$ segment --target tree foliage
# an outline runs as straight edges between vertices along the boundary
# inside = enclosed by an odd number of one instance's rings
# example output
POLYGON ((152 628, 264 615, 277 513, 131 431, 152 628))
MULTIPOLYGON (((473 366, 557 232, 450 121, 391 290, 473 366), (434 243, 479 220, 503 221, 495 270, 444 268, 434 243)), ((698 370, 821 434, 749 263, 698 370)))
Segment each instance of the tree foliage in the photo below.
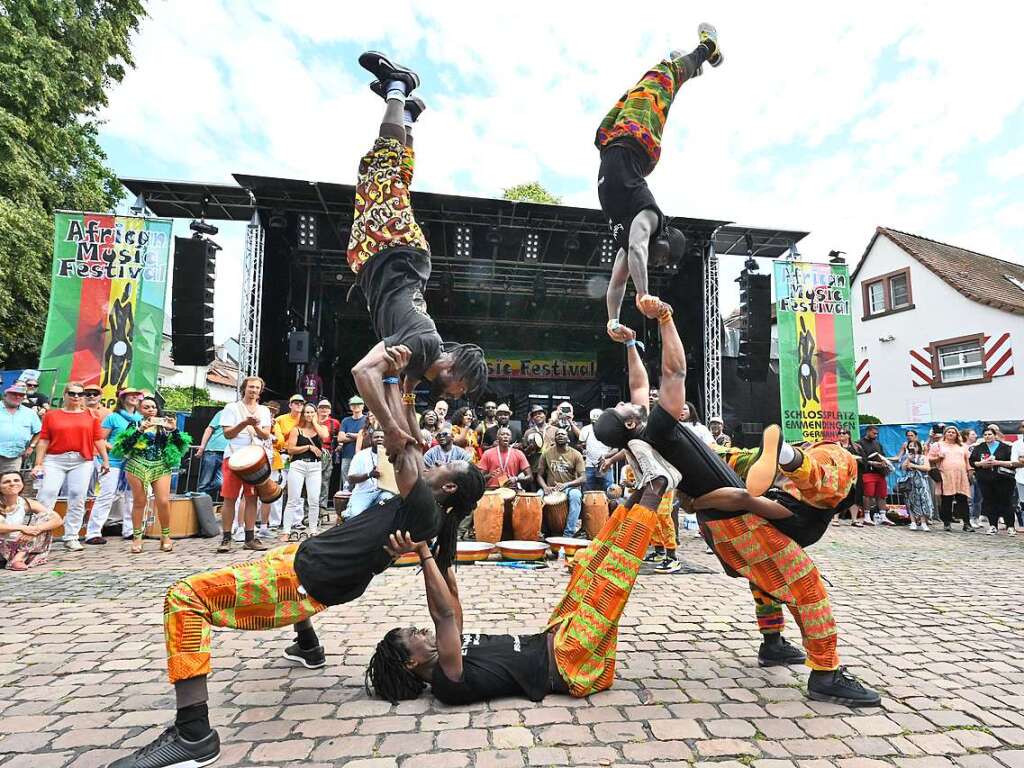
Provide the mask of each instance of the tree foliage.
POLYGON ((540 183, 536 181, 517 185, 507 188, 503 190, 503 198, 507 200, 523 201, 540 203, 555 204, 561 204, 561 198, 554 195, 544 188, 540 183))
POLYGON ((106 88, 123 78, 126 66, 132 65, 128 39, 145 13, 141 0, 0 0, 0 360, 11 366, 35 363, 42 340, 48 306, 53 233, 52 214, 57 209, 104 211, 112 208, 121 195, 115 173, 104 166, 105 156, 97 141, 97 114, 106 103, 106 88))
POLYGON ((201 388, 169 386, 171 387, 160 387, 159 391, 164 400, 164 410, 179 412, 191 412, 194 406, 213 405, 223 405, 223 402, 212 399, 207 389, 201 388))

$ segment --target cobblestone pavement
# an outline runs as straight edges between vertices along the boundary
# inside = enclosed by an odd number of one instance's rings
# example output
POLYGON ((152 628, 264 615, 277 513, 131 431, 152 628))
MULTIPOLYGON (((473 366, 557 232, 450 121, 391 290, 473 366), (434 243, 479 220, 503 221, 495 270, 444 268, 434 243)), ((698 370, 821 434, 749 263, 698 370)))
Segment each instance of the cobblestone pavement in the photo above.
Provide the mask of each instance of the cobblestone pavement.
MULTIPOLYGON (((805 699, 805 668, 758 669, 752 603, 745 582, 723 576, 699 541, 687 539, 681 557, 715 572, 641 577, 622 623, 618 675, 614 689, 583 700, 553 695, 538 705, 518 698, 456 708, 439 705, 428 696, 395 706, 365 697, 362 674, 374 643, 393 625, 429 622, 417 571, 394 568, 377 579, 361 601, 329 610, 314 621, 329 654, 326 670, 298 670, 279 657, 292 633, 219 631, 214 638, 214 671, 210 679, 212 719, 224 744, 219 766, 346 765, 356 768, 496 768, 553 765, 753 766, 757 768, 845 768, 961 766, 965 768, 1024 768, 1024 618, 1020 603, 1024 540, 1000 537, 851 528, 837 526, 812 551, 831 584, 844 664, 884 694, 882 708, 857 711, 805 699)), ((120 541, 76 555, 59 550, 41 572, 0 573, 0 768, 93 768, 150 741, 173 718, 173 693, 165 678, 161 620, 161 596, 173 579, 238 557, 214 555, 213 540, 180 541, 174 554, 129 555, 120 541)), ((459 569, 468 631, 538 631, 566 581, 566 573, 469 566, 459 569)))

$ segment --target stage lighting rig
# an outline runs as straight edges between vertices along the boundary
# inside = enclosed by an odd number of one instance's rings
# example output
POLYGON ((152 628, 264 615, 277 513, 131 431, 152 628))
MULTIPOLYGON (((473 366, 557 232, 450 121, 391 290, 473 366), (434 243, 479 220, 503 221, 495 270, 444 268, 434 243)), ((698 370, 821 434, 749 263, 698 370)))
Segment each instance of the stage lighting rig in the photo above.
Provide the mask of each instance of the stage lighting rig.
POLYGON ((194 220, 190 223, 189 228, 193 233, 192 237, 199 240, 205 236, 211 237, 219 233, 219 228, 203 220, 194 220))

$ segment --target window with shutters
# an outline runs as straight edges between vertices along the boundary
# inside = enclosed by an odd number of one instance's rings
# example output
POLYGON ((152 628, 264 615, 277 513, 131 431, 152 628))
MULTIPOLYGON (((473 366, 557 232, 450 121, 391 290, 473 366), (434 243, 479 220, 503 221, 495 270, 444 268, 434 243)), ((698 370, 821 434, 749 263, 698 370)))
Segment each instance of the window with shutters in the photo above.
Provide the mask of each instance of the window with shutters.
POLYGON ((951 386, 987 382, 992 378, 986 373, 984 354, 984 334, 975 335, 933 342, 930 346, 933 364, 933 387, 951 386))

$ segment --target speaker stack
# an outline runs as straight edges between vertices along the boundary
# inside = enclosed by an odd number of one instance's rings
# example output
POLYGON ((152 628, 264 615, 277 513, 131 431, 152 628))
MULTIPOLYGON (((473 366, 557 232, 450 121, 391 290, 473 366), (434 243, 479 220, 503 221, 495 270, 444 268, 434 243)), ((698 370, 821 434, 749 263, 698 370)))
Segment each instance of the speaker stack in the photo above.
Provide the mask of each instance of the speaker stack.
POLYGON ((213 330, 214 322, 213 318, 216 244, 206 239, 175 237, 172 296, 172 358, 176 365, 206 366, 213 361, 215 353, 213 330))
POLYGON ((737 362, 737 373, 740 378, 749 382, 762 382, 766 380, 769 366, 771 334, 771 279, 769 275, 761 275, 745 269, 737 280, 740 288, 740 331, 739 354, 737 362))

